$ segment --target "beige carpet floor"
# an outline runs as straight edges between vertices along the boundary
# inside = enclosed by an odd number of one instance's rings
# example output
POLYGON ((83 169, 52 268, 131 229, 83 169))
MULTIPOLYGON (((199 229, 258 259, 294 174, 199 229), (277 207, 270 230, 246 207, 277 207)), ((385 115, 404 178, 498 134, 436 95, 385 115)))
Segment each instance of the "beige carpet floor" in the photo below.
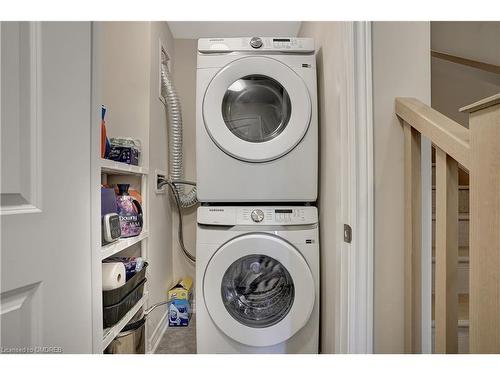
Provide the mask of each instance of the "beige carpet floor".
POLYGON ((195 314, 193 314, 188 327, 168 327, 165 332, 154 354, 196 354, 196 319, 195 314))

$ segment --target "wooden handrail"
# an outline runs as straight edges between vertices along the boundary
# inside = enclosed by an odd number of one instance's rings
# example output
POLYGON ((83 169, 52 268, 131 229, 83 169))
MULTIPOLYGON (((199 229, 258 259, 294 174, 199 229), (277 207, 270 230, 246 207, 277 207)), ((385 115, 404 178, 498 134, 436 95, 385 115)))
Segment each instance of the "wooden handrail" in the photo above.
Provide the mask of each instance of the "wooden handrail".
POLYGON ((491 96, 483 99, 469 105, 463 107, 459 109, 460 112, 471 113, 473 113, 486 108, 491 107, 495 105, 500 104, 500 93, 491 96))
POLYGON ((477 69, 496 74, 500 74, 500 66, 493 64, 483 62, 462 57, 440 52, 431 49, 431 56, 458 64, 471 67, 477 69))
POLYGON ((395 107, 396 114, 420 133, 430 139, 432 143, 441 149, 460 163, 464 167, 468 170, 470 167, 470 151, 469 130, 451 119, 414 98, 396 98, 395 107))

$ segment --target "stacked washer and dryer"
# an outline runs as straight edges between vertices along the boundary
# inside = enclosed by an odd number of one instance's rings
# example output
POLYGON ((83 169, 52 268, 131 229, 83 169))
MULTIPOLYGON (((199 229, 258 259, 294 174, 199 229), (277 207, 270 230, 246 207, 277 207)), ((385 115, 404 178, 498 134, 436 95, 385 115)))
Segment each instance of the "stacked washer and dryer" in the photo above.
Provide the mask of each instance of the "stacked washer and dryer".
POLYGON ((319 341, 319 245, 317 208, 312 205, 317 199, 318 154, 317 96, 314 42, 308 38, 253 38, 202 39, 198 40, 197 73, 196 145, 198 200, 202 203, 197 212, 196 287, 197 353, 317 353, 319 341))

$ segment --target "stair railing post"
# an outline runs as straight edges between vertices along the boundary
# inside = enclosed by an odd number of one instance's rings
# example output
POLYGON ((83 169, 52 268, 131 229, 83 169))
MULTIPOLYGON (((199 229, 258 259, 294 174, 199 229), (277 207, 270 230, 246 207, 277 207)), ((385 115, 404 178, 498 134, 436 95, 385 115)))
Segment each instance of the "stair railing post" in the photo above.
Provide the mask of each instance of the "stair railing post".
POLYGON ((421 232, 422 228, 421 211, 421 134, 407 123, 403 121, 404 131, 404 142, 405 146, 404 155, 404 161, 405 233, 404 237, 405 249, 405 283, 404 288, 405 292, 404 303, 404 347, 405 353, 421 353, 421 232))
POLYGON ((435 297, 435 353, 458 353, 458 289, 457 285, 458 257, 458 162, 436 146, 436 248, 435 297))
POLYGON ((469 120, 471 155, 470 182, 470 267, 469 344, 471 353, 500 353, 500 93, 460 109, 469 114, 469 120))

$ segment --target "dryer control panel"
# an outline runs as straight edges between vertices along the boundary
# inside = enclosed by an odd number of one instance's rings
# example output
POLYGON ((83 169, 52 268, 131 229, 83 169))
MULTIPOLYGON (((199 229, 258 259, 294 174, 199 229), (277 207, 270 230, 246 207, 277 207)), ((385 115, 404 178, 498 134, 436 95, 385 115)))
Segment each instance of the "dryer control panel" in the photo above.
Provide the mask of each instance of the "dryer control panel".
POLYGON ((197 220, 199 224, 212 225, 225 225, 229 226, 236 225, 297 225, 315 224, 318 223, 317 207, 308 206, 278 206, 274 207, 266 206, 241 206, 237 207, 231 206, 203 206, 198 208, 197 220))
POLYGON ((240 52, 260 52, 265 51, 284 52, 307 53, 313 53, 315 49, 314 46, 314 40, 310 38, 284 37, 264 37, 255 36, 246 38, 202 38, 198 40, 198 51, 201 53, 217 53, 240 52))

